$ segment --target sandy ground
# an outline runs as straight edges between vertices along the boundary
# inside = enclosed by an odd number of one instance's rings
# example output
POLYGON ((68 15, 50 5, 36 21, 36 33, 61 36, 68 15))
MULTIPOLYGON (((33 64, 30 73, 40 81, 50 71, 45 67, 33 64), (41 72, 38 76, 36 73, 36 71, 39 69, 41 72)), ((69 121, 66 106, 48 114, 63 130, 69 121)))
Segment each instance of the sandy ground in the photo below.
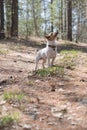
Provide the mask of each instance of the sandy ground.
MULTIPOLYGON (((79 61, 78 63, 73 70, 66 68, 64 69, 65 73, 63 77, 59 76, 44 77, 39 77, 32 74, 35 64, 35 51, 37 47, 33 46, 20 45, 20 43, 16 45, 14 45, 14 41, 8 42, 10 41, 1 41, 0 48, 0 116, 1 118, 7 114, 12 115, 16 112, 17 113, 19 118, 18 122, 12 124, 4 127, 0 124, 0 129, 3 130, 57 130, 87 130, 87 62, 87 51, 86 53, 87 45, 85 44, 80 44, 76 46, 69 45, 69 50, 73 47, 80 50, 81 48, 82 52, 79 57, 79 61), (17 101, 13 100, 9 101, 4 100, 3 97, 4 93, 10 93, 8 92, 19 93, 23 93, 24 97, 21 101, 17 101), (52 85, 55 87, 54 91, 52 91, 52 85)), ((61 57, 58 53, 56 60, 60 60, 61 57)), ((62 49, 66 46, 64 45, 58 47, 62 49)), ((41 63, 39 65, 41 68, 41 63)))

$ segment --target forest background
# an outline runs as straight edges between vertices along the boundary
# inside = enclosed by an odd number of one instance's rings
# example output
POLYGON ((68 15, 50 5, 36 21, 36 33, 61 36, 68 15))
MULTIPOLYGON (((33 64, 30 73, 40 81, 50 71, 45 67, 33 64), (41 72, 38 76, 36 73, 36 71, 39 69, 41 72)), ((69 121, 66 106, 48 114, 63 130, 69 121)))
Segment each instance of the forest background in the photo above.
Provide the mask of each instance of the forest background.
POLYGON ((87 40, 87 36, 86 32, 87 28, 87 1, 85 0, 0 0, 0 37, 1 39, 5 37, 7 38, 16 37, 21 37, 27 39, 31 36, 42 37, 44 37, 44 35, 50 32, 57 30, 59 31, 59 38, 63 39, 64 40, 68 40, 72 41, 73 40, 77 42, 79 41, 82 42, 86 42, 87 40))

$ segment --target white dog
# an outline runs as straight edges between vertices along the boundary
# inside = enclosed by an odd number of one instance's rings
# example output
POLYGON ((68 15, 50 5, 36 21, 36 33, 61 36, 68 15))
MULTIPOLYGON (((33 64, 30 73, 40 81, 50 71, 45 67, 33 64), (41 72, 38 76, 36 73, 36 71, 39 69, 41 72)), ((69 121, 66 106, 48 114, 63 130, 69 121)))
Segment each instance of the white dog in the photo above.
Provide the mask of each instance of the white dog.
POLYGON ((48 67, 54 66, 53 65, 53 63, 55 59, 57 52, 57 46, 55 40, 56 36, 57 38, 58 31, 54 33, 50 33, 50 34, 44 37, 47 39, 47 43, 46 47, 37 52, 36 59, 36 63, 35 70, 37 70, 39 60, 43 60, 42 64, 43 68, 45 67, 44 64, 46 61, 47 59, 48 67))

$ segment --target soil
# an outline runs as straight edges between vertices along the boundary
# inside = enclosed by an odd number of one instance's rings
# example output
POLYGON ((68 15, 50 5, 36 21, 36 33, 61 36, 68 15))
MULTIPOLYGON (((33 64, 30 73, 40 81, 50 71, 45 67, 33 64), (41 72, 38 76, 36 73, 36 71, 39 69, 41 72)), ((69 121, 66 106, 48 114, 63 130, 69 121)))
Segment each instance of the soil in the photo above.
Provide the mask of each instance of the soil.
MULTIPOLYGON (((59 76, 57 76, 39 77, 33 74, 35 64, 36 48, 41 48, 45 46, 43 45, 37 45, 28 41, 25 45, 25 41, 17 41, 17 42, 13 40, 3 40, 5 41, 0 41, 0 116, 1 118, 6 115, 8 114, 10 115, 14 115, 14 113, 18 114, 19 121, 15 121, 11 124, 7 126, 4 126, 0 125, 0 130, 87 130, 87 44, 83 44, 81 43, 77 44, 73 43, 67 44, 62 41, 59 42, 58 47, 58 51, 57 60, 60 60, 61 56, 60 55, 60 51, 66 48, 68 50, 75 49, 81 51, 81 53, 79 57, 76 65, 74 69, 66 68, 64 68, 65 73, 63 77, 59 76), (20 101, 15 101, 14 99, 9 101, 3 99, 4 92, 5 93, 10 93, 8 92, 19 93, 23 93, 24 95, 23 99, 20 101)), ((39 63, 39 67, 41 68, 41 63, 39 63)))

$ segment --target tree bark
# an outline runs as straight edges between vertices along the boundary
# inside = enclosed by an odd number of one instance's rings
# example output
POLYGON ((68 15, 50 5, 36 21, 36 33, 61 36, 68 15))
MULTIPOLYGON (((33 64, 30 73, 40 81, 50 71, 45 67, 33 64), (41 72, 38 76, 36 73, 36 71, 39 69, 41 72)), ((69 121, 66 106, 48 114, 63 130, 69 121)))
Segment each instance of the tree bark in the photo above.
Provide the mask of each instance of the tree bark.
POLYGON ((53 9, 52 4, 53 6, 53 0, 51 0, 51 32, 53 32, 53 9))
POLYGON ((87 19, 87 0, 85 0, 85 4, 86 8, 85 6, 86 14, 85 12, 86 16, 86 21, 87 19))
POLYGON ((36 1, 32 0, 32 4, 33 16, 34 23, 35 31, 35 35, 38 36, 39 36, 37 23, 35 15, 35 7, 34 2, 36 1))
POLYGON ((47 24, 46 17, 46 9, 45 0, 43 1, 44 9, 44 25, 45 23, 44 35, 46 35, 47 24))
POLYGON ((63 17, 64 19, 63 14, 63 0, 61 0, 61 37, 63 40, 63 17))
POLYGON ((68 40, 72 41, 72 0, 68 0, 68 4, 67 2, 68 6, 67 4, 68 14, 68 35, 67 33, 68 37, 67 35, 68 39, 68 40))
POLYGON ((4 29, 4 0, 0 0, 0 39, 4 39, 5 38, 4 29))
POLYGON ((11 32, 11 36, 14 37, 18 37, 18 0, 12 0, 12 21, 11 32))
POLYGON ((28 4, 29 6, 28 0, 26 0, 26 40, 28 40, 29 30, 28 24, 29 18, 29 9, 28 11, 29 7, 28 4))
POLYGON ((6 37, 9 38, 11 37, 11 0, 7 0, 5 1, 6 13, 6 37))
POLYGON ((76 39, 77 44, 79 40, 80 30, 80 4, 78 0, 78 4, 77 15, 77 28, 76 39))

